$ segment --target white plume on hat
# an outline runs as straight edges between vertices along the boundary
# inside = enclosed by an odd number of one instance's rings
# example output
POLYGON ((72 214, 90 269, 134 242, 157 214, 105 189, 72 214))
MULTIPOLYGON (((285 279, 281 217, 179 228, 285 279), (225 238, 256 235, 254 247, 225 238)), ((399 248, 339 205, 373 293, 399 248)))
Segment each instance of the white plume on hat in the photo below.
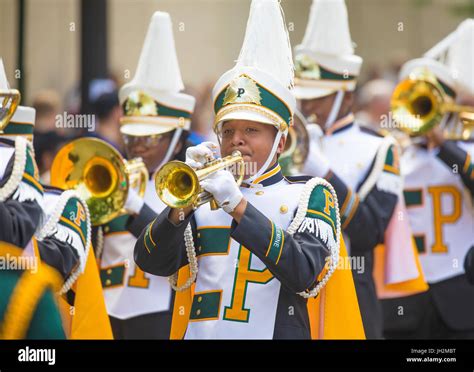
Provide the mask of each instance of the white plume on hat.
POLYGON ((1 59, 0 57, 0 89, 5 90, 6 90, 10 89, 6 76, 2 57, 1 59))
POLYGON ((129 91, 128 87, 135 88, 137 87, 149 89, 153 91, 178 92, 184 89, 184 85, 182 79, 175 48, 174 36, 173 36, 171 19, 168 13, 162 12, 155 12, 152 16, 141 52, 135 75, 132 81, 124 86, 121 91, 121 101, 125 92, 129 91))
POLYGON ((456 31, 457 37, 448 52, 448 65, 452 71, 458 83, 460 90, 467 91, 469 94, 474 95, 474 19, 468 19, 461 23, 461 24, 456 31))
POLYGON ((139 114, 135 112, 131 113, 126 110, 125 116, 121 118, 121 132, 126 135, 143 136, 165 133, 180 128, 190 130, 190 116, 194 109, 195 101, 194 97, 180 92, 184 87, 177 57, 171 19, 169 14, 164 12, 155 12, 151 19, 140 56, 137 68, 133 79, 119 90, 119 98, 122 105, 127 101, 131 102, 142 99, 149 101, 151 96, 158 108, 151 107, 149 112, 143 111, 139 114), (146 94, 148 98, 142 98, 141 94, 146 94))
POLYGON ((222 123, 231 120, 240 120, 253 121, 274 126, 278 130, 271 149, 262 167, 251 177, 245 181, 249 183, 258 178, 269 166, 276 152, 281 137, 286 135, 292 123, 293 115, 296 105, 296 101, 291 91, 293 87, 294 69, 291 46, 287 29, 285 24, 283 11, 278 0, 252 0, 244 41, 236 64, 233 68, 222 75, 213 88, 214 107, 216 116, 214 122, 214 129, 217 133, 222 123))
POLYGON ((359 76, 363 60, 360 56, 354 55, 354 45, 351 36, 347 9, 344 0, 313 0, 307 25, 302 43, 294 48, 297 67, 295 96, 300 99, 310 99, 322 97, 340 91, 354 91, 356 84, 356 77, 359 76))
POLYGON ((243 67, 254 67, 263 71, 269 74, 280 82, 284 86, 289 87, 293 86, 294 68, 291 45, 282 10, 277 0, 252 0, 244 41, 235 67, 236 71, 243 67))
MULTIPOLYGON (((31 107, 23 106, 18 105, 14 113, 9 122, 9 134, 0 134, 0 137, 4 138, 8 138, 14 140, 16 136, 21 135, 12 129, 15 123, 22 123, 23 126, 28 125, 32 128, 34 127, 35 123, 35 109, 31 107)), ((2 58, 0 58, 0 90, 10 90, 11 88, 6 77, 6 74, 2 58)), ((31 133, 27 134, 23 133, 20 134, 26 136, 27 139, 32 140, 33 136, 33 129, 31 129, 31 133)))
POLYGON ((474 19, 466 19, 455 30, 424 54, 424 57, 433 59, 445 65, 449 71, 456 90, 465 92, 474 96, 474 19))
POLYGON ((306 29, 302 43, 296 49, 306 49, 316 53, 322 53, 336 56, 349 55, 354 54, 354 50, 349 27, 347 9, 344 0, 314 0, 311 7, 309 20, 306 29))
POLYGON ((266 90, 272 92, 282 104, 288 108, 288 115, 280 118, 272 107, 267 107, 263 104, 259 106, 259 111, 245 103, 235 102, 218 107, 216 114, 215 128, 224 121, 233 119, 250 120, 273 125, 279 128, 288 127, 295 108, 296 102, 290 90, 293 86, 294 70, 291 46, 287 29, 285 23, 282 9, 278 0, 252 0, 243 44, 235 66, 230 70, 223 74, 214 87, 213 92, 214 102, 231 83, 243 75, 248 76, 266 90))

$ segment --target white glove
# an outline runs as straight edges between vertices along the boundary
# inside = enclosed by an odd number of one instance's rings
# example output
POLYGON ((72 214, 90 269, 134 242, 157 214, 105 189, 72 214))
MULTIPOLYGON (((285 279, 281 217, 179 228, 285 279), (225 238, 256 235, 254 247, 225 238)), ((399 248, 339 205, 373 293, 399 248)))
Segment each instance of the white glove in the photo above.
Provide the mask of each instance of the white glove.
POLYGON ((324 134, 318 124, 310 124, 306 126, 309 136, 310 142, 308 158, 305 165, 303 169, 303 173, 312 176, 320 177, 324 177, 329 172, 330 168, 329 160, 327 158, 323 153, 321 147, 321 141, 324 134))
POLYGON ((128 194, 126 202, 124 206, 124 209, 130 214, 139 214, 139 213, 142 208, 144 204, 144 201, 138 194, 135 190, 130 188, 128 192, 128 194))
POLYGON ((215 143, 211 142, 204 142, 196 146, 190 147, 186 150, 186 164, 190 166, 195 169, 199 169, 203 167, 205 163, 210 160, 215 159, 218 155, 218 147, 215 143))
POLYGON ((229 213, 233 212, 236 207, 240 202, 242 200, 243 196, 232 174, 226 170, 219 170, 211 175, 207 178, 201 181, 201 187, 206 191, 212 194, 218 205, 223 208, 225 212, 229 213))

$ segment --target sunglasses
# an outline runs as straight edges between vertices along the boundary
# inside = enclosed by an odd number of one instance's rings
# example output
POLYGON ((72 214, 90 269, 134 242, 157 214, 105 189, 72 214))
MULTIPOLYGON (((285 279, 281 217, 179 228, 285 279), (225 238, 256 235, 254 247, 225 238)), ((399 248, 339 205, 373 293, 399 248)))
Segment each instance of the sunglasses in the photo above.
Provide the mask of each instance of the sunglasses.
POLYGON ((147 148, 155 147, 161 145, 165 140, 165 139, 170 137, 170 133, 159 134, 146 136, 139 136, 123 135, 124 144, 128 147, 134 147, 138 145, 143 146, 147 148))

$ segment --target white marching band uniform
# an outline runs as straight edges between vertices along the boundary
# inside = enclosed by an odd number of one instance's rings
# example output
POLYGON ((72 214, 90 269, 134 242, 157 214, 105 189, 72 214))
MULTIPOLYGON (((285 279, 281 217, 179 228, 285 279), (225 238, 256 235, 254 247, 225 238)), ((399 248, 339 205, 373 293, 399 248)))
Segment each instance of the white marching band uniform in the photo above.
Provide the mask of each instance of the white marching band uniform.
MULTIPOLYGON (((121 118, 121 131, 123 135, 144 137, 163 134, 171 131, 175 132, 161 165, 171 160, 183 130, 190 130, 190 117, 194 108, 195 98, 179 92, 184 89, 177 59, 170 15, 163 12, 155 12, 151 19, 134 78, 120 89, 119 98, 125 110, 125 116, 121 118), (144 97, 155 106, 148 112, 140 112, 133 104, 144 97)), ((101 274, 108 314, 122 320, 142 315, 166 312, 170 312, 172 308, 172 293, 167 278, 144 273, 136 266, 133 256, 133 248, 138 236, 146 225, 166 207, 156 194, 154 175, 152 171, 147 185, 141 209, 125 216, 120 217, 103 227, 104 239, 102 252, 100 260, 101 274)), ((170 325, 162 325, 166 331, 170 325)))

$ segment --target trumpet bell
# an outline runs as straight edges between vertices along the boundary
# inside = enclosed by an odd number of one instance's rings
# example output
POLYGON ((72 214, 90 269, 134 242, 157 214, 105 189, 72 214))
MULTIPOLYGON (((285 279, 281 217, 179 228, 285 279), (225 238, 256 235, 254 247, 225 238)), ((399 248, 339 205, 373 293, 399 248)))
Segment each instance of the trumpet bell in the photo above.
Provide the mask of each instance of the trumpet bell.
POLYGON ((400 126, 400 130, 412 136, 426 133, 439 123, 443 115, 442 108, 444 100, 444 96, 438 84, 430 74, 426 72, 413 76, 399 83, 395 89, 391 99, 391 103, 392 113, 395 120, 400 126))
POLYGON ((218 209, 217 204, 211 195, 200 187, 200 182, 217 171, 223 169, 235 168, 234 177, 238 186, 242 183, 244 176, 244 161, 240 151, 234 151, 232 155, 207 162, 202 169, 195 170, 184 162, 178 161, 172 161, 162 166, 156 174, 155 179, 155 183, 156 191, 161 200, 167 205, 173 208, 184 208, 192 206, 196 208, 208 202, 211 202, 211 209, 218 209))
POLYGON ((452 98, 444 92, 443 88, 440 82, 436 79, 435 75, 425 68, 421 68, 412 72, 408 78, 400 82, 395 89, 392 95, 391 102, 391 109, 394 120, 400 125, 396 128, 412 137, 414 137, 425 134, 437 125, 442 123, 441 128, 446 138, 453 139, 465 139, 469 138, 473 130, 472 121, 472 116, 474 113, 474 108, 470 106, 464 106, 454 103, 452 98), (446 122, 443 123, 443 116, 448 113, 459 113, 460 127, 457 122, 450 124, 446 122))
POLYGON ((124 213, 123 208, 127 199, 129 189, 134 187, 138 182, 140 189, 139 194, 144 194, 148 173, 141 159, 127 162, 118 151, 104 141, 93 138, 82 138, 73 141, 62 148, 55 157, 51 169, 51 184, 62 189, 75 189, 87 203, 90 211, 91 223, 96 226, 105 224, 124 213))
POLYGON ((8 90, 0 90, 0 132, 1 134, 13 116, 19 104, 21 99, 21 95, 19 91, 15 89, 8 90))
POLYGON ((184 208, 194 204, 198 198, 199 190, 199 182, 198 177, 195 171, 185 163, 178 161, 172 161, 165 164, 156 175, 155 182, 157 187, 158 195, 165 204, 173 208, 184 208))

